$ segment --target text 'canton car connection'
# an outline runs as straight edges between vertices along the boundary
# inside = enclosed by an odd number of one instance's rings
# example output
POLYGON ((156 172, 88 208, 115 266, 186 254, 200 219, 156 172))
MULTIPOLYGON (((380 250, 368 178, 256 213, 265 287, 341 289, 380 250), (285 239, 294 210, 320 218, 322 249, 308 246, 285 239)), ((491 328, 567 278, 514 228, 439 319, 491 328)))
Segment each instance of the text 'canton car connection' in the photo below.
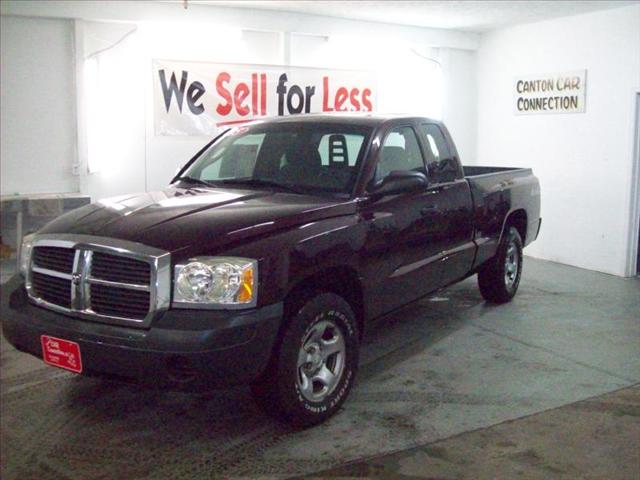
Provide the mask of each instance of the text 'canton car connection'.
POLYGON ((104 200, 63 215, 24 240, 20 254, 20 271, 2 289, 2 319, 4 335, 18 349, 42 358, 45 362, 78 373, 130 379, 167 388, 202 388, 214 385, 249 383, 264 409, 302 427, 317 424, 336 412, 347 397, 356 376, 360 341, 369 321, 476 273, 483 298, 498 303, 509 301, 517 291, 523 264, 522 248, 536 239, 541 226, 539 182, 530 169, 461 166, 455 146, 443 124, 426 118, 343 115, 306 115, 267 120, 226 130, 185 165, 166 190, 104 200))

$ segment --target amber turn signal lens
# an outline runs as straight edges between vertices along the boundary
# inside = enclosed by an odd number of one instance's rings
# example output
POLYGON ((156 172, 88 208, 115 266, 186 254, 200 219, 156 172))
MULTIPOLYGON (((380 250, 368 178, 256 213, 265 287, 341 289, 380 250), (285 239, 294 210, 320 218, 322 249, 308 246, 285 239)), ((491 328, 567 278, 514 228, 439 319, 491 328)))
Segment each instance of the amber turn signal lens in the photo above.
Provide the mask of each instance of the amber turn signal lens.
POLYGON ((239 291, 237 295, 237 301, 240 303, 249 303, 253 299, 254 287, 254 276, 253 267, 249 267, 243 272, 242 277, 242 283, 240 287, 239 291))

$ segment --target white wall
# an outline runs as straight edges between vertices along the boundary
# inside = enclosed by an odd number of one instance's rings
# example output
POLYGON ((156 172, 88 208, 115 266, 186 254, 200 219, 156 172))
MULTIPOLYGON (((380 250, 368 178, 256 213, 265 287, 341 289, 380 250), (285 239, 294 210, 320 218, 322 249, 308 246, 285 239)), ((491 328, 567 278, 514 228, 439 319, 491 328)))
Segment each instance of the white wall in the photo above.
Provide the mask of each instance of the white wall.
POLYGON ((146 102, 147 179, 146 186, 149 191, 166 187, 178 169, 212 138, 193 136, 158 136, 154 135, 153 114, 152 78, 151 64, 152 58, 218 62, 225 63, 278 63, 283 61, 283 48, 281 36, 278 32, 236 32, 240 38, 229 41, 231 30, 198 24, 185 28, 169 24, 167 28, 180 28, 168 36, 165 31, 166 25, 151 24, 141 26, 140 31, 145 69, 143 90, 146 102))
MULTIPOLYGON (((540 239, 527 250, 533 256, 617 274, 624 274, 629 240, 634 93, 640 90, 640 7, 634 6, 515 27, 482 35, 478 52, 478 35, 276 12, 238 10, 194 5, 185 11, 179 3, 137 2, 1 2, 2 21, 2 193, 66 192, 80 189, 95 198, 163 187, 178 166, 208 140, 203 137, 155 137, 153 132, 150 58, 368 68, 382 72, 382 84, 389 84, 390 73, 409 64, 414 53, 431 56, 441 63, 444 76, 442 116, 452 133, 465 164, 532 166, 542 182, 544 224, 540 239), (81 105, 76 140, 76 82, 83 98, 83 58, 117 40, 137 24, 143 32, 159 22, 164 23, 160 34, 131 35, 115 48, 101 55, 103 63, 125 72, 102 86, 113 118, 103 119, 106 133, 100 145, 105 165, 99 173, 87 174, 86 116, 81 105), (512 112, 511 83, 515 75, 557 72, 587 68, 587 111, 583 114, 514 116, 512 112), (343 39, 337 50, 346 50, 344 39, 359 39, 350 49, 357 53, 362 46, 376 45, 350 63, 348 57, 331 57, 339 42, 317 50, 323 37, 343 39), (242 42, 232 45, 216 34, 219 25, 244 29, 242 42), (80 179, 70 173, 76 155, 81 163, 80 179), (78 18, 75 49, 73 20, 78 18)), ((379 99, 385 110, 419 110, 430 92, 424 90, 417 95, 398 95, 392 91, 379 99)), ((417 72, 430 67, 417 61, 412 68, 417 72)))
MULTIPOLYGON (((220 49, 220 41, 202 38, 205 34, 196 28, 181 35, 179 40, 171 35, 165 43, 160 39, 166 32, 145 32, 144 24, 141 28, 141 41, 146 45, 139 63, 148 67, 152 58, 178 58, 182 60, 203 60, 221 62, 287 64, 302 66, 367 70, 375 72, 377 77, 377 111, 389 113, 409 113, 453 120, 452 134, 463 132, 458 141, 462 152, 475 151, 475 76, 466 74, 475 71, 474 54, 461 55, 458 50, 450 55, 454 60, 442 65, 447 68, 446 76, 457 79, 451 86, 465 90, 457 93, 462 102, 452 99, 451 105, 443 106, 442 86, 437 84, 439 65, 425 58, 448 55, 450 49, 419 47, 393 40, 362 36, 328 36, 288 34, 281 32, 266 32, 244 31, 240 40, 220 49)), ((147 101, 147 174, 146 189, 156 189, 164 187, 180 165, 207 142, 207 137, 163 137, 154 135, 152 121, 153 116, 151 90, 143 88, 147 101)), ((145 83, 151 85, 151 77, 145 83)), ((146 76, 151 72, 147 67, 146 76)), ((449 91, 451 97, 456 95, 449 91)))
POLYGON ((444 92, 442 118, 454 139, 459 154, 463 164, 473 164, 477 156, 477 52, 468 50, 456 49, 442 49, 441 59, 444 78, 444 92))
POLYGON ((404 42, 462 49, 476 49, 478 45, 478 34, 442 29, 417 27, 344 19, 333 16, 320 16, 270 10, 254 10, 200 5, 190 2, 187 9, 183 9, 183 2, 140 1, 66 0, 3 0, 0 4, 0 14, 5 15, 20 15, 33 17, 68 18, 99 21, 134 22, 142 21, 155 22, 194 22, 206 24, 214 24, 258 30, 289 31, 320 35, 356 35, 385 37, 404 42))
POLYGON ((431 112, 429 99, 433 89, 421 83, 419 75, 403 75, 402 70, 409 67, 413 74, 433 67, 410 51, 415 48, 419 54, 432 53, 442 58, 444 76, 452 81, 446 93, 453 102, 438 107, 457 139, 459 150, 468 156, 475 150, 475 84, 473 51, 478 45, 478 34, 269 11, 232 9, 191 4, 186 11, 180 3, 146 2, 72 2, 23 2, 3 1, 0 6, 4 14, 80 19, 76 34, 78 45, 77 65, 79 93, 79 158, 81 162, 80 189, 95 198, 164 187, 176 169, 208 140, 203 137, 156 137, 153 132, 150 58, 305 65, 377 70, 386 92, 377 99, 386 111, 431 112), (86 113, 82 101, 85 91, 83 62, 86 56, 117 41, 129 27, 140 25, 140 31, 100 56, 102 64, 120 64, 125 75, 112 77, 101 88, 107 115, 102 120, 103 139, 97 142, 104 166, 99 173, 87 174, 86 113), (244 30, 242 42, 229 41, 216 34, 220 26, 244 30), (329 49, 323 48, 324 55, 314 55, 313 41, 323 37, 332 39, 329 49), (109 116, 118 110, 128 112, 118 118, 109 116), (416 86, 417 93, 410 93, 409 84, 416 86), (449 50, 454 61, 447 63, 449 50), (398 74, 394 90, 392 77, 398 74))
POLYGON ((78 191, 78 177, 72 174, 72 165, 75 161, 76 149, 74 64, 73 49, 73 22, 69 20, 1 16, 0 21, 1 48, 0 81, 1 88, 0 109, 0 174, 2 196, 17 193, 61 193, 78 191))
POLYGON ((526 250, 532 256, 618 275, 629 275, 627 254, 629 245, 635 91, 640 91, 640 6, 631 6, 504 29, 483 35, 478 55, 478 164, 532 167, 541 181, 543 226, 540 238, 526 250), (515 76, 587 69, 586 114, 513 115, 512 83, 515 76))

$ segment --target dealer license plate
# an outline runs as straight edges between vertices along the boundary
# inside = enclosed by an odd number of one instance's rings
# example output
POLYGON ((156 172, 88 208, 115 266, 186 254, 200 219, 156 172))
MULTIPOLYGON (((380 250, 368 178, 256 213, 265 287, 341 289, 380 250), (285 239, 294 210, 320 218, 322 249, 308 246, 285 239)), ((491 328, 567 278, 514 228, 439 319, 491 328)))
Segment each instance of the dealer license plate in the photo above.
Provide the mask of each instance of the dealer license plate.
POLYGON ((78 343, 45 335, 41 335, 41 342, 44 362, 50 365, 68 370, 77 373, 82 373, 83 368, 82 363, 80 348, 78 343))

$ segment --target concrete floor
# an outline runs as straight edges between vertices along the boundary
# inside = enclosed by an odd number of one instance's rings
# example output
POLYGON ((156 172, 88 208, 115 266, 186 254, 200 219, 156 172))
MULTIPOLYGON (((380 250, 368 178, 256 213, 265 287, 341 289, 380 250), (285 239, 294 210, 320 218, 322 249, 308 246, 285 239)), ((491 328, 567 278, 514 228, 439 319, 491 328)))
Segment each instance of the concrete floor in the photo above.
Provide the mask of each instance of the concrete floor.
POLYGON ((576 479, 632 479, 640 477, 640 386, 635 386, 487 428, 455 436, 438 442, 391 454, 354 463, 305 477, 315 479, 360 478, 433 479, 576 479))
MULTIPOLYGON (((342 411, 326 424, 298 433, 264 416, 253 403, 246 387, 197 395, 146 390, 77 376, 42 365, 38 360, 16 352, 3 341, 0 368, 1 433, 0 460, 2 479, 27 478, 199 478, 239 476, 287 477, 325 471, 329 475, 351 475, 354 470, 327 470, 347 463, 449 439, 458 458, 482 458, 483 443, 470 432, 500 424, 516 425, 511 421, 640 383, 640 279, 624 279, 527 258, 519 294, 509 305, 489 306, 482 301, 473 278, 386 318, 368 335, 363 350, 360 377, 342 411)), ((557 455, 544 459, 546 478, 563 476, 568 458, 590 457, 594 450, 615 446, 628 470, 603 467, 586 474, 596 478, 627 478, 623 472, 640 472, 633 454, 640 430, 636 393, 635 401, 619 419, 626 429, 602 428, 581 450, 566 437, 567 428, 587 433, 594 420, 584 412, 599 413, 600 405, 595 399, 589 408, 577 408, 571 428, 563 425, 554 448, 568 452, 564 462, 557 455)), ((484 468, 452 460, 449 470, 415 471, 428 461, 417 449, 398 454, 412 459, 405 462, 391 456, 382 477, 405 475, 449 478, 490 476, 516 457, 522 460, 515 470, 502 470, 506 479, 522 472, 533 479, 540 472, 537 449, 526 447, 525 439, 539 446, 551 430, 543 421, 535 425, 518 419, 517 438, 499 447, 514 455, 502 462, 498 454, 484 468)), ((354 474, 376 476, 375 471, 363 469, 354 474)))

